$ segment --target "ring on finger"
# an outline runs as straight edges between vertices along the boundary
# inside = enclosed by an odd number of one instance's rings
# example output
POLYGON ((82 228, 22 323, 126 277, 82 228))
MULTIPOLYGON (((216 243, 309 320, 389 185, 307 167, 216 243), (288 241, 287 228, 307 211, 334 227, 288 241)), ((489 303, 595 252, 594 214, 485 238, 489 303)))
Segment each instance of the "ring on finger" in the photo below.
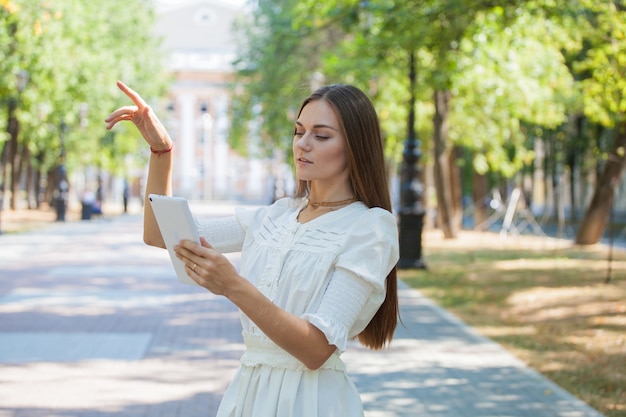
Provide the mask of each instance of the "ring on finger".
POLYGON ((196 271, 197 264, 195 262, 192 268, 192 269, 195 273, 196 271))

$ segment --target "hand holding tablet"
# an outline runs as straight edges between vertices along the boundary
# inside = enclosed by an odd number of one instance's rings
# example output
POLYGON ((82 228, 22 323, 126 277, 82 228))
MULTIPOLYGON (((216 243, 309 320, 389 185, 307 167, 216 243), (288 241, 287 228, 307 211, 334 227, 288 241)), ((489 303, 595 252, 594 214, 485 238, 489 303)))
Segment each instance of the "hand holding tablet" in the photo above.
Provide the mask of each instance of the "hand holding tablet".
POLYGON ((197 285, 197 283, 187 275, 184 263, 177 258, 173 248, 183 239, 191 240, 200 243, 197 226, 189 208, 188 201, 184 198, 150 194, 149 199, 165 244, 179 281, 186 284, 197 285))

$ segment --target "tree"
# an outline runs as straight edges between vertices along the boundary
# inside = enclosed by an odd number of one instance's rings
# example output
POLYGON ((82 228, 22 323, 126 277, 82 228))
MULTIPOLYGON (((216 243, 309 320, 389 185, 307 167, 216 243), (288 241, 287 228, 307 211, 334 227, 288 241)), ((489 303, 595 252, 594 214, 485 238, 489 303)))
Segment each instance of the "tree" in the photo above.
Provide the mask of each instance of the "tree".
MULTIPOLYGON (((562 53, 578 48, 579 44, 549 12, 550 1, 430 1, 426 2, 370 0, 366 1, 327 1, 301 0, 296 7, 285 7, 286 2, 261 2, 263 8, 280 12, 290 23, 280 32, 296 45, 303 45, 305 41, 300 38, 315 34, 309 41, 324 46, 320 59, 318 55, 319 48, 312 48, 314 65, 284 65, 300 77, 313 69, 354 84, 370 92, 381 117, 389 152, 397 159, 406 130, 409 98, 409 56, 415 55, 418 80, 416 103, 420 136, 432 140, 424 142, 424 147, 432 150, 438 217, 445 237, 455 237, 459 227, 461 199, 458 157, 462 148, 469 156, 472 169, 480 175, 493 174, 510 181, 533 160, 532 143, 535 127, 553 129, 565 123, 571 105, 574 83, 562 53), (320 34, 329 28, 333 30, 333 42, 322 44, 320 34), (432 118, 430 127, 424 123, 427 117, 432 118)), ((249 73, 259 77, 252 81, 257 87, 274 78, 271 69, 249 73)), ((275 87, 262 105, 271 107, 270 99, 276 102, 275 87)), ((260 37, 262 43, 274 43, 278 38, 260 37)), ((253 48, 261 55, 272 47, 253 48)), ((287 80, 282 86, 294 88, 287 80)))
MULTIPOLYGON (((151 33, 155 14, 150 2, 113 0, 102 3, 77 0, 54 2, 39 0, 2 0, 0 4, 0 39, 6 39, 0 45, 0 86, 0 96, 4 102, 17 97, 15 74, 22 70, 28 74, 29 81, 19 98, 19 105, 14 114, 20 129, 18 135, 13 135, 11 142, 0 136, 4 166, 10 167, 12 208, 19 195, 19 185, 24 177, 28 177, 28 187, 41 182, 34 179, 54 170, 61 163, 66 163, 69 170, 90 164, 109 169, 122 165, 121 156, 132 152, 137 145, 136 141, 131 141, 125 127, 116 130, 116 134, 105 134, 102 125, 103 115, 123 103, 114 81, 122 78, 149 97, 164 94, 165 78, 158 41, 151 33), (137 13, 119 13, 128 8, 135 9, 137 13)), ((29 188, 29 194, 38 193, 29 188)))
POLYGON ((538 5, 521 2, 431 2, 427 3, 369 1, 360 3, 366 10, 367 40, 358 54, 376 58, 376 63, 365 68, 372 70, 383 63, 384 72, 388 67, 406 68, 391 50, 419 51, 420 98, 432 101, 432 145, 438 217, 446 238, 456 236, 460 220, 460 183, 455 148, 460 145, 472 152, 474 168, 483 175, 489 171, 496 172, 509 179, 533 156, 525 147, 527 142, 522 122, 551 126, 561 124, 565 118, 565 101, 573 83, 560 52, 570 42, 561 29, 540 13, 530 14, 538 5), (546 44, 545 36, 553 41, 546 44))
POLYGON ((574 79, 568 69, 564 51, 578 50, 580 44, 562 24, 536 5, 517 9, 514 18, 508 17, 498 8, 478 14, 468 33, 461 42, 458 73, 454 80, 453 90, 455 98, 453 105, 451 139, 457 146, 461 146, 471 154, 471 163, 475 175, 480 181, 475 187, 483 187, 481 192, 474 195, 474 206, 479 207, 485 200, 487 189, 483 184, 486 175, 492 173, 508 181, 514 180, 521 184, 520 172, 527 166, 531 172, 539 167, 534 166, 534 141, 542 140, 541 132, 560 128, 567 120, 567 113, 575 106, 576 94, 574 79))
POLYGON ((590 46, 586 51, 586 56, 576 65, 575 70, 586 73, 588 77, 581 81, 584 93, 584 111, 588 117, 611 131, 612 143, 609 150, 604 156, 604 167, 601 175, 598 179, 593 197, 580 225, 576 238, 576 243, 582 245, 594 244, 599 241, 606 227, 615 196, 615 190, 623 173, 626 160, 626 72, 624 65, 626 58, 626 9, 622 2, 610 1, 602 2, 580 1, 587 9, 586 17, 590 20, 590 27, 595 28, 588 40, 590 46))
POLYGON ((297 18, 301 6, 299 0, 283 0, 275 1, 261 0, 252 14, 250 21, 243 22, 238 28, 241 39, 239 56, 234 65, 238 68, 237 81, 246 87, 242 90, 235 90, 231 136, 232 145, 244 154, 249 152, 248 142, 245 138, 249 138, 249 123, 262 121, 260 125, 261 153, 265 154, 276 148, 287 150, 291 148, 292 130, 297 104, 310 93, 312 78, 321 69, 321 57, 323 50, 333 47, 336 30, 331 25, 321 30, 297 18))

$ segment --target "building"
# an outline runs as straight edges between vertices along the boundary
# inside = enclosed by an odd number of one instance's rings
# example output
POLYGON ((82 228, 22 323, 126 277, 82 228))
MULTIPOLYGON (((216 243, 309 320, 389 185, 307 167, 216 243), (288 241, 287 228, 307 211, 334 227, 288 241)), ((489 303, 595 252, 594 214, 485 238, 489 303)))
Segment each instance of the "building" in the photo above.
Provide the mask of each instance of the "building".
POLYGON ((214 0, 189 0, 185 1, 157 1, 159 13, 155 29, 157 36, 162 37, 164 50, 169 54, 168 69, 174 76, 169 99, 158 111, 176 146, 175 162, 176 166, 173 179, 174 194, 191 199, 218 200, 242 200, 268 203, 271 199, 271 177, 270 173, 271 161, 241 157, 228 146, 230 88, 234 72, 232 63, 236 56, 236 46, 232 26, 235 21, 243 18, 246 10, 240 1, 214 0))

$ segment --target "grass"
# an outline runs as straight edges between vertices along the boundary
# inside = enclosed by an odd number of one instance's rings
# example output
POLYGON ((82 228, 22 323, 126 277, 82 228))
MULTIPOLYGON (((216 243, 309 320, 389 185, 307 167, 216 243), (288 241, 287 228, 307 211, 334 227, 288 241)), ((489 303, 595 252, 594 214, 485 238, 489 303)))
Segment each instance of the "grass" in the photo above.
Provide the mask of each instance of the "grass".
POLYGON ((484 335, 495 341, 542 374, 608 417, 626 417, 626 251, 614 249, 609 263, 609 248, 601 245, 578 247, 567 241, 543 237, 521 236, 500 237, 491 233, 463 232, 458 239, 444 240, 437 230, 423 236, 424 256, 428 270, 400 270, 399 277, 407 284, 419 290, 484 335))

